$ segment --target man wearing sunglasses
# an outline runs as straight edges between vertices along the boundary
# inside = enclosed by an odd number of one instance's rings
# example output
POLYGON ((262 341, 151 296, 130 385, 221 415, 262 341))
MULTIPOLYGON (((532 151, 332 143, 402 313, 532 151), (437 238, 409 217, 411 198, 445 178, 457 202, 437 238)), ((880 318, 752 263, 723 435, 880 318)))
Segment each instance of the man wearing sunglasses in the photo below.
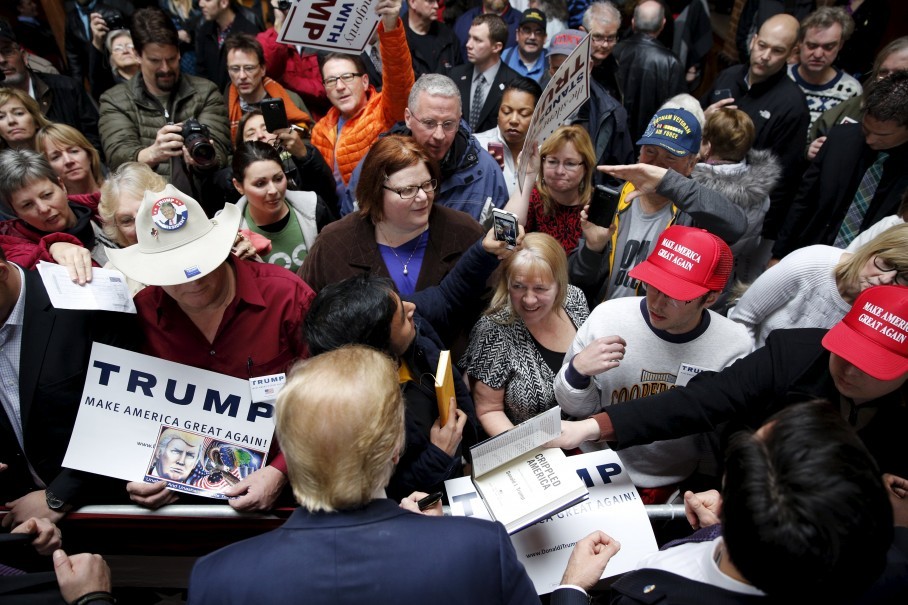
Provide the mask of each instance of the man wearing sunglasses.
MULTIPOLYGON (((646 286, 646 296, 608 300, 597 306, 579 330, 565 357, 567 361, 555 379, 555 396, 562 409, 571 417, 586 418, 616 403, 645 398, 682 385, 692 376, 704 370, 718 371, 751 351, 752 342, 743 326, 709 310, 723 290, 733 266, 732 251, 720 238, 702 229, 673 225, 663 231, 650 257, 629 272, 646 286)), ((629 448, 623 451, 621 457, 645 504, 663 504, 680 488, 698 490, 717 487, 717 477, 703 477, 718 464, 712 454, 711 434, 701 434, 629 448)), ((599 449, 605 445, 584 443, 583 450, 599 449)))

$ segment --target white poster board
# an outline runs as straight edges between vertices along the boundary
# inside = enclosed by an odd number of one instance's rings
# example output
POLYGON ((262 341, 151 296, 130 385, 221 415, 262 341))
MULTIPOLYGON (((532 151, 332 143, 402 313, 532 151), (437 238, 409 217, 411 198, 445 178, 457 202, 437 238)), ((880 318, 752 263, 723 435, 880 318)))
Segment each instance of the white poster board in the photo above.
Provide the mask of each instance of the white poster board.
MULTIPOLYGON (((618 456, 612 449, 594 452, 567 457, 568 463, 574 464, 578 474, 587 484, 590 494, 589 499, 510 536, 518 556, 540 595, 552 592, 559 584, 575 543, 595 530, 601 530, 621 543, 621 549, 610 561, 601 578, 614 576, 635 569, 637 563, 643 556, 656 552, 658 547, 645 507, 618 456)), ((452 515, 491 519, 468 476, 444 481, 452 515)))
POLYGON ((94 342, 76 422, 63 463, 65 467, 132 481, 158 482, 164 479, 172 490, 216 498, 225 498, 221 492, 264 465, 274 434, 273 403, 254 403, 250 397, 250 382, 94 342))
POLYGON ((378 0, 299 0, 290 9, 277 39, 281 43, 304 46, 308 48, 354 54, 362 53, 377 27, 380 17, 375 11, 378 0))
POLYGON ((534 144, 541 146, 546 139, 590 98, 590 38, 588 34, 571 53, 556 72, 547 85, 533 114, 523 149, 520 155, 520 164, 518 168, 517 185, 522 189, 530 151, 534 144))

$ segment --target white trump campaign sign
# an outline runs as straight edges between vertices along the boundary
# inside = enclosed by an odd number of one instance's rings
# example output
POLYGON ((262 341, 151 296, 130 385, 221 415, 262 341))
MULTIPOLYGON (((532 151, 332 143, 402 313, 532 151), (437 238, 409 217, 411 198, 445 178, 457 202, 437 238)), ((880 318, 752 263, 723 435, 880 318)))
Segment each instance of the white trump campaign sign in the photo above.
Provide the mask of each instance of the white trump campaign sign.
POLYGON ((378 0, 359 0, 355 1, 333 0, 303 0, 297 2, 291 7, 278 38, 278 42, 317 49, 358 54, 365 48, 377 26, 380 17, 374 11, 378 0))
MULTIPOLYGON (((65 467, 131 481, 166 482, 171 490, 224 499, 222 492, 264 465, 273 437, 273 402, 252 399, 248 381, 139 354, 94 342, 77 419, 63 463, 65 467)), ((261 378, 283 382, 283 376, 261 378)))

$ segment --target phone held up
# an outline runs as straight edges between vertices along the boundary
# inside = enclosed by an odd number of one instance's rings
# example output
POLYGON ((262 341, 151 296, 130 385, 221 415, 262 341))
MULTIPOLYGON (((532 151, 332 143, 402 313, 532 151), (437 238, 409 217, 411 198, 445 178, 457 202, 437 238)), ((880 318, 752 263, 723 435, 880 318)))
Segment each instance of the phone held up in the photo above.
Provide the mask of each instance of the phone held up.
POLYGON ((599 226, 609 228, 613 222, 620 197, 620 193, 619 189, 609 186, 601 185, 596 185, 589 206, 587 220, 599 226))
POLYGON ((733 98, 733 95, 731 89, 724 88, 713 91, 711 98, 711 103, 715 103, 724 99, 733 98))
POLYGON ((290 127, 282 98, 265 98, 260 103, 260 107, 264 120, 265 126, 268 132, 273 133, 281 129, 285 129, 290 127))
POLYGON ((493 208, 493 222, 495 237, 496 240, 506 242, 508 249, 512 249, 517 246, 518 224, 518 220, 515 214, 497 208, 493 208))

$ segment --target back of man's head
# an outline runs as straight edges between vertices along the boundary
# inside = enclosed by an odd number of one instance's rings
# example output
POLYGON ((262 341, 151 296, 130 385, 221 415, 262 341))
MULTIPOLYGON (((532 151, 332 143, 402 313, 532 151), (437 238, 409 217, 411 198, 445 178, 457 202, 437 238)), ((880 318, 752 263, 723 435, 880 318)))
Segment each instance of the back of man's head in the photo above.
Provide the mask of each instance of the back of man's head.
POLYGON ((864 96, 864 113, 881 122, 892 122, 901 127, 908 127, 908 71, 897 71, 873 84, 866 92, 864 96))
POLYGON ((722 508, 723 535, 730 559, 747 580, 771 596, 795 603, 852 602, 882 571, 893 535, 893 514, 879 468, 853 429, 844 422, 835 406, 824 400, 790 405, 769 419, 758 432, 734 434, 727 449, 722 508))
POLYGON ((661 3, 656 0, 647 0, 637 5, 635 9, 632 22, 634 31, 638 33, 642 33, 654 36, 658 35, 664 25, 665 19, 665 13, 664 8, 661 3))
POLYGON ((392 296, 395 290, 393 282, 389 279, 368 274, 363 274, 330 284, 322 288, 311 304, 305 320, 304 330, 310 353, 314 356, 351 344, 366 345, 382 351, 390 351, 391 322, 398 309, 392 296))
POLYGON ((140 56, 145 45, 156 43, 160 45, 179 47, 180 43, 176 28, 170 17, 157 7, 147 7, 135 11, 132 18, 131 36, 136 53, 140 56))
POLYGON ((404 442, 404 407, 395 363, 386 355, 365 346, 347 346, 306 360, 293 369, 277 400, 275 425, 288 468, 289 480, 297 501, 308 510, 329 512, 363 507, 387 485, 404 442))

